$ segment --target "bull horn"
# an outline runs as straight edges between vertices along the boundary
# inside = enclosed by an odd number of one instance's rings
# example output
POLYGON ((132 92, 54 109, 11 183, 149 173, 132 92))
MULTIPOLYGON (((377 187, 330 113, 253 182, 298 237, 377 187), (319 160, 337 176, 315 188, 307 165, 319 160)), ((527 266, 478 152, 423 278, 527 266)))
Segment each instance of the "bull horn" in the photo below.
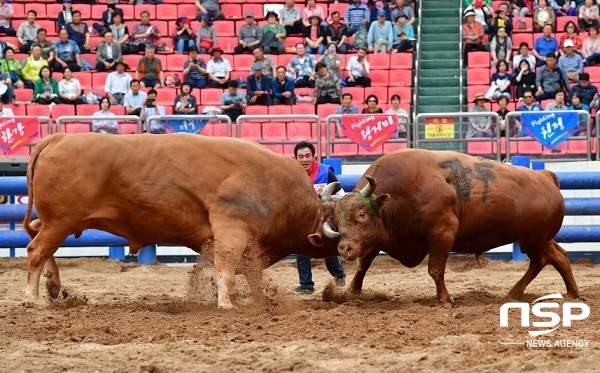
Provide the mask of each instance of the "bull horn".
POLYGON ((330 202, 331 200, 333 191, 339 187, 341 185, 340 182, 334 182, 327 184, 327 185, 322 192, 320 196, 321 200, 321 202, 330 202))
POLYGON ((326 237, 332 239, 336 239, 340 237, 340 233, 333 230, 329 222, 325 222, 323 225, 323 232, 326 237))
POLYGON ((361 191, 360 193, 365 197, 371 197, 375 190, 377 184, 376 183, 376 179, 370 175, 366 175, 365 178, 367 179, 368 183, 361 191))

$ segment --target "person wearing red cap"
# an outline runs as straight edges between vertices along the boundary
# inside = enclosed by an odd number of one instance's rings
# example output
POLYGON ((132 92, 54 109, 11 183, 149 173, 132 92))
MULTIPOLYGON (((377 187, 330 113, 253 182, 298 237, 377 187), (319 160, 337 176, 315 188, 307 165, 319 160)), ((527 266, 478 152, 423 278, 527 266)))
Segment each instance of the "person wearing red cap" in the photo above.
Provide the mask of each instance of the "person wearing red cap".
POLYGON ((180 55, 185 51, 189 51, 189 47, 190 48, 195 45, 196 34, 194 32, 191 27, 191 20, 186 17, 188 16, 180 16, 176 22, 176 28, 171 35, 174 40, 175 48, 180 55))

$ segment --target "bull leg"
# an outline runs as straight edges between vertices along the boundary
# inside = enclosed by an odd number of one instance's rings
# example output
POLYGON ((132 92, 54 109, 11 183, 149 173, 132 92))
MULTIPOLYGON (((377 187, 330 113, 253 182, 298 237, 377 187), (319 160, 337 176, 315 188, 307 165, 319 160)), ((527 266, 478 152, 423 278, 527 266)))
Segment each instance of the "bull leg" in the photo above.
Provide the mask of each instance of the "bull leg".
MULTIPOLYGON (((536 278, 543 268, 549 263, 550 259, 548 255, 544 254, 539 257, 528 253, 536 252, 534 250, 525 250, 530 258, 529 266, 526 272, 523 276, 513 287, 508 294, 509 298, 518 299, 523 295, 525 289, 532 280, 536 278)), ((521 242, 518 243, 523 247, 521 242)))
POLYGON ((358 259, 357 262, 356 272, 355 273, 348 288, 350 293, 357 295, 361 293, 363 284, 364 278, 374 259, 375 259, 379 252, 380 251, 376 250, 371 253, 365 256, 358 259))
POLYGON ((559 273, 563 279, 565 283, 567 290, 567 296, 574 298, 580 298, 581 296, 578 287, 574 278, 566 252, 556 241, 552 240, 550 243, 549 254, 550 252, 550 261, 554 267, 559 273))
POLYGON ((449 252, 443 251, 445 252, 430 252, 430 255, 428 263, 428 272, 436 284, 437 296, 438 301, 444 308, 451 308, 453 300, 448 291, 445 284, 445 269, 449 252))
POLYGON ((263 305, 267 302, 263 291, 263 269, 268 266, 262 262, 260 254, 260 247, 256 246, 253 246, 249 248, 244 256, 244 264, 240 266, 250 288, 254 303, 258 305, 263 305))
POLYGON ((55 260, 54 256, 50 256, 46 262, 44 270, 44 277, 46 277, 46 288, 49 296, 55 300, 58 296, 60 291, 61 285, 59 271, 58 267, 55 260))

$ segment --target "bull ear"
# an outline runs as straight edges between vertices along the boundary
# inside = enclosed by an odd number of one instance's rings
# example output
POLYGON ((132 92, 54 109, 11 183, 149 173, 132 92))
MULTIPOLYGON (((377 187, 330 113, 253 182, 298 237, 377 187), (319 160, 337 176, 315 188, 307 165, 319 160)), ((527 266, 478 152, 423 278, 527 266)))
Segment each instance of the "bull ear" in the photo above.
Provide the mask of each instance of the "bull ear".
POLYGON ((391 199, 391 196, 388 194, 383 194, 378 196, 377 196, 375 200, 375 203, 379 212, 381 213, 381 210, 385 203, 391 199))
POLYGON ((320 233, 315 233, 307 236, 308 241, 314 246, 317 247, 322 247, 324 244, 323 239, 320 233))

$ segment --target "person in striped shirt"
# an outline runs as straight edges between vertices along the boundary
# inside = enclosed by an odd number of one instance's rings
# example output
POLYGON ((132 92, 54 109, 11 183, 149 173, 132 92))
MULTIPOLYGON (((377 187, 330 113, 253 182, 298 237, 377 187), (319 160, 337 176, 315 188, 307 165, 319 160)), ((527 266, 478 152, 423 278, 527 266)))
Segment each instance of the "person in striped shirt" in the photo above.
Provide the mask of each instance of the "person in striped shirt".
POLYGON ((344 19, 347 26, 347 35, 351 36, 362 27, 363 28, 367 29, 369 24, 370 16, 370 10, 366 5, 361 3, 361 0, 353 0, 351 4, 346 8, 344 19))

